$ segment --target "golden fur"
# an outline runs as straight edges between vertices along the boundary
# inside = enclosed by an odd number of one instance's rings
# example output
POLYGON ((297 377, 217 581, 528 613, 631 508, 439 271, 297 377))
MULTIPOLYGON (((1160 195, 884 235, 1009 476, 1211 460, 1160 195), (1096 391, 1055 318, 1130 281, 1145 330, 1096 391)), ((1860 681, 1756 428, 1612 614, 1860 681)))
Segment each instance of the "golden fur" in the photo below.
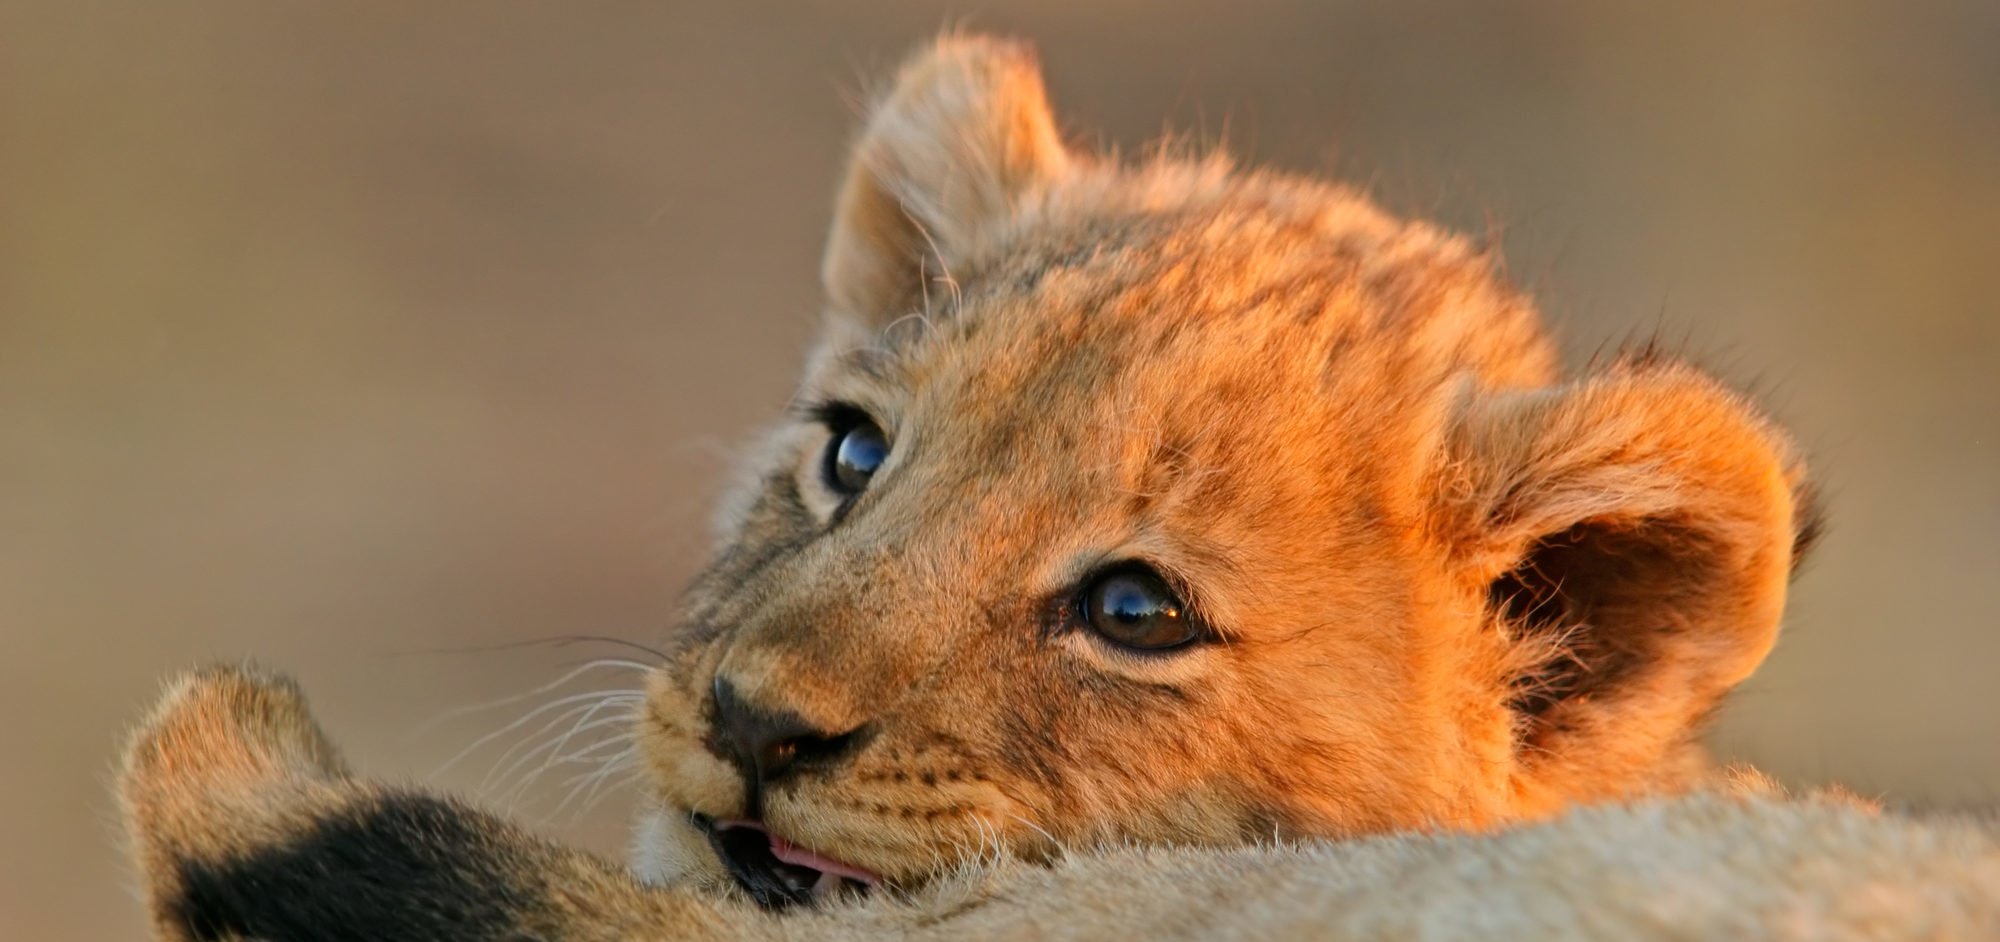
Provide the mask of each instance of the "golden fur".
POLYGON ((1702 764, 1690 743, 1700 718, 1759 662, 1775 640, 1803 510, 1790 444, 1746 402, 1684 364, 1637 356, 1561 382, 1531 305, 1497 278, 1492 260, 1454 236, 1390 218, 1358 194, 1318 182, 1160 156, 1133 167, 1064 147, 1030 56, 1016 45, 954 37, 913 59, 860 134, 823 265, 830 310, 799 401, 844 403, 871 416, 893 443, 879 478, 844 511, 819 476, 830 432, 809 414, 779 429, 753 466, 651 692, 642 735, 658 798, 640 858, 660 880, 718 867, 688 813, 731 819, 751 813, 742 771, 716 743, 713 690, 720 679, 755 707, 835 736, 861 730, 867 741, 838 764, 765 791, 756 810, 775 832, 906 883, 920 881, 967 849, 995 841, 1029 858, 1106 840, 1226 846, 1267 838, 1345 837, 1410 828, 1480 829, 1604 798, 1689 785, 1702 764), (1181 579, 1224 640, 1169 656, 1140 657, 1054 623, 1049 608, 1105 561, 1140 559, 1181 579))
POLYGON ((550 938, 950 936, 1268 937, 1315 927, 1344 938, 1476 934, 1507 938, 1947 933, 1995 929, 1996 848, 1981 827, 1877 818, 1851 804, 1719 797, 1696 740, 1703 717, 1766 656, 1777 636, 1790 570, 1814 527, 1794 449, 1752 406, 1691 367, 1645 351, 1563 379, 1531 306, 1463 239, 1389 217, 1358 194, 1318 182, 1160 155, 1133 166, 1064 145, 1029 54, 1011 43, 952 36, 915 57, 867 121, 842 188, 822 272, 829 308, 793 417, 773 433, 727 505, 718 548, 648 681, 637 741, 650 776, 631 876, 448 801, 351 780, 285 684, 225 669, 182 681, 136 742, 122 789, 163 938, 312 937, 322 924, 471 925, 550 938), (883 878, 867 902, 781 917, 745 907, 709 842, 709 821, 746 818, 790 842, 883 878), (1173 652, 1134 652, 1077 625, 1072 602, 1094 572, 1124 561, 1166 572, 1213 634, 1173 652), (863 416, 885 432, 889 457, 858 496, 835 494, 826 477, 831 415, 863 416), (770 748, 815 759, 775 776, 742 740, 741 718, 788 731, 770 748))

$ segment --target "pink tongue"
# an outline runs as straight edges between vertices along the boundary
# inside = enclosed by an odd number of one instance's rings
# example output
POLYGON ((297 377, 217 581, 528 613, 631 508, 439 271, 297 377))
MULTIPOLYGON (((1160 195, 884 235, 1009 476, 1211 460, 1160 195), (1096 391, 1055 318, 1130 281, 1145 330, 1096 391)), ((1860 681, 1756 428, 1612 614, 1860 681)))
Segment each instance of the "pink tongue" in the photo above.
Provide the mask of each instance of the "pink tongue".
POLYGON ((879 884, 879 877, 865 870, 833 860, 791 844, 780 837, 767 831, 772 855, 779 860, 788 864, 806 867, 847 878, 872 886, 879 884))

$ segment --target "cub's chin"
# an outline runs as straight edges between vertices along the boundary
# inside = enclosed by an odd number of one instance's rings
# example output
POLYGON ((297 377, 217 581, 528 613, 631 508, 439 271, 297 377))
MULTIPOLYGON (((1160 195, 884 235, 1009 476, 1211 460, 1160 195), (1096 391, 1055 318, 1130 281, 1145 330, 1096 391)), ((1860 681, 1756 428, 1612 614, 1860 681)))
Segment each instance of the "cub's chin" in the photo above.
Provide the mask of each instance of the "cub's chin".
POLYGON ((634 877, 650 885, 718 888, 731 884, 732 879, 711 847, 702 829, 695 824, 688 812, 677 809, 654 807, 642 811, 635 826, 630 856, 630 868, 634 877))
POLYGON ((882 883, 879 876, 861 867, 795 845, 752 820, 719 821, 702 814, 656 808, 641 815, 632 852, 632 869, 638 880, 655 885, 687 885, 716 889, 733 885, 760 906, 772 910, 862 896, 882 883))

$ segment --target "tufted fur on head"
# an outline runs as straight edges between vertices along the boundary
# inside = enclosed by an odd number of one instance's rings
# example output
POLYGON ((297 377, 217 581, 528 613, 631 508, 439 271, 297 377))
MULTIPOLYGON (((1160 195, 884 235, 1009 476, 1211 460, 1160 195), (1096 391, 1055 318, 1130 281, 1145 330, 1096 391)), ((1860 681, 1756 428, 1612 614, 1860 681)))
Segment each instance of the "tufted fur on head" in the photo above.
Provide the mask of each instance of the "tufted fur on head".
POLYGON ((1550 823, 1484 836, 1439 834, 1209 850, 1117 848, 1076 853, 1042 867, 996 857, 917 891, 774 915, 730 896, 640 885, 609 863, 544 840, 452 799, 357 778, 338 760, 290 681, 255 670, 217 666, 177 678, 131 741, 119 787, 157 938, 163 942, 603 942, 654 939, 766 942, 987 939, 1031 942, 1136 937, 1165 940, 1485 938, 1494 940, 1756 938, 1814 940, 1990 937, 2000 926, 2000 849, 1992 822, 1883 816, 1850 802, 1715 793, 1577 812, 1550 823))

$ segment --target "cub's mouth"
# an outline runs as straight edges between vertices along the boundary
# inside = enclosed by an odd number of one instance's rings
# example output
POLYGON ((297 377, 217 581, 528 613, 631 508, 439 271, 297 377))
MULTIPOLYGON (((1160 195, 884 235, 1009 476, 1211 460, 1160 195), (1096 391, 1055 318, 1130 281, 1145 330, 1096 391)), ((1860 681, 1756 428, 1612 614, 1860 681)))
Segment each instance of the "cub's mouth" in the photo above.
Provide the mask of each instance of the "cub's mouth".
POLYGON ((770 832, 758 822, 745 820, 716 821, 704 815, 694 815, 695 824, 704 831, 712 848, 731 876, 761 907, 774 910, 801 903, 827 900, 864 892, 880 883, 880 877, 866 870, 801 848, 770 832))

